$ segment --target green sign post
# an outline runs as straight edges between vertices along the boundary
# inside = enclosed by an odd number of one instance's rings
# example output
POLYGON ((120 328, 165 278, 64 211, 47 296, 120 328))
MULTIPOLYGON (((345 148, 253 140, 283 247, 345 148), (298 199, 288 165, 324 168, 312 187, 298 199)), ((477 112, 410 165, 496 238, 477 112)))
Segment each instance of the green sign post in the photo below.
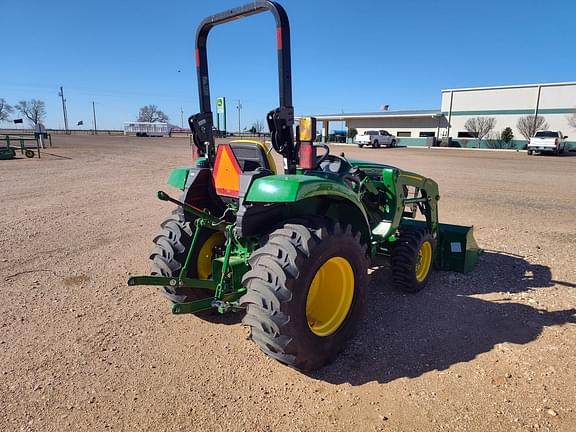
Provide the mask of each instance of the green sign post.
POLYGON ((217 96, 216 101, 217 126, 218 130, 220 130, 220 116, 222 113, 223 117, 223 131, 226 132, 226 104, 225 97, 218 97, 217 96))

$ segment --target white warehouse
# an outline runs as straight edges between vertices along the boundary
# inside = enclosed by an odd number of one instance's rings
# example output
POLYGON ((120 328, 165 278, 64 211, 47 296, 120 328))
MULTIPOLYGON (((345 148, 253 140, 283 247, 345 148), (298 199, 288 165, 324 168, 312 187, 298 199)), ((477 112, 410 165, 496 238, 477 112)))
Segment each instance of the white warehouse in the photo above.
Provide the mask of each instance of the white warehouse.
POLYGON ((509 126, 513 131, 517 148, 526 144, 526 139, 517 126, 519 118, 530 115, 542 117, 546 124, 544 128, 552 130, 560 130, 567 136, 572 148, 576 148, 576 129, 570 125, 572 119, 576 118, 576 82, 471 88, 451 89, 443 90, 441 110, 447 121, 448 126, 444 134, 457 140, 470 136, 464 126, 467 119, 474 117, 493 117, 496 123, 494 131, 498 132, 509 126))
POLYGON ((509 148, 522 148, 527 144, 527 140, 517 126, 519 119, 528 115, 543 117, 545 129, 558 130, 568 136, 567 148, 576 149, 576 82, 555 83, 448 89, 443 91, 440 110, 402 111, 324 115, 315 115, 321 124, 325 140, 330 122, 345 122, 347 128, 356 128, 360 134, 367 130, 378 130, 383 129, 397 136, 401 145, 425 146, 430 142, 427 137, 435 137, 438 141, 449 142, 446 138, 451 138, 451 145, 458 147, 490 147, 495 145, 493 140, 486 139, 479 142, 464 126, 467 120, 474 117, 487 117, 495 119, 495 126, 489 137, 496 138, 506 126, 512 129, 514 136, 513 141, 505 145, 509 148))

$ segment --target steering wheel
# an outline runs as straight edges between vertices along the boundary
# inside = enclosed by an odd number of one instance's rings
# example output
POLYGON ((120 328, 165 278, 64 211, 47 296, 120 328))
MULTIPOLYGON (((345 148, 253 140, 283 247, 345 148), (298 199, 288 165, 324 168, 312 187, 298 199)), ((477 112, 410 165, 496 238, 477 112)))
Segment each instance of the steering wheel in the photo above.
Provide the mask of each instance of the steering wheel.
MULTIPOLYGON (((320 147, 324 149, 325 153, 318 158, 315 163, 315 168, 320 167, 322 163, 326 161, 326 160, 330 154, 330 150, 327 144, 321 143, 323 144, 313 144, 314 147, 320 147)), ((323 168, 320 169, 324 170, 323 168)))
POLYGON ((352 167, 346 159, 333 155, 325 155, 319 164, 319 168, 324 172, 338 175, 348 185, 357 192, 361 189, 362 180, 352 172, 352 167))
POLYGON ((333 155, 325 155, 325 157, 320 161, 319 166, 320 169, 325 172, 335 174, 342 176, 349 174, 351 166, 346 160, 340 157, 333 155))

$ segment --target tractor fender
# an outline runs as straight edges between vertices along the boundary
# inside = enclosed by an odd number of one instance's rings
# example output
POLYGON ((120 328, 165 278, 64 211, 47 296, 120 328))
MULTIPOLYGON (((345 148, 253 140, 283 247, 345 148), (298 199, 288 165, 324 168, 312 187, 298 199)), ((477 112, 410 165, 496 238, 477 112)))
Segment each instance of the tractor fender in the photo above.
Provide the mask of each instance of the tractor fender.
MULTIPOLYGON (((192 205, 201 209, 206 209, 213 215, 220 217, 226 208, 216 193, 212 179, 211 171, 209 168, 197 167, 182 167, 173 169, 168 179, 167 183, 171 186, 181 190, 180 201, 192 205)), ((188 221, 192 221, 190 213, 185 212, 185 217, 188 221)))
POLYGON ((249 235, 254 229, 258 230, 275 225, 282 221, 300 217, 321 216, 328 217, 337 222, 351 225, 355 231, 360 232, 363 243, 369 245, 371 241, 371 234, 367 214, 356 193, 339 179, 326 178, 308 175, 271 175, 254 179, 244 199, 245 211, 239 212, 238 224, 245 235, 249 235))
POLYGON ((326 178, 318 176, 308 175, 271 175, 257 179, 252 183, 246 196, 246 201, 255 203, 294 202, 300 201, 307 198, 323 196, 339 197, 347 199, 356 203, 363 212, 363 209, 355 193, 338 178, 339 182, 332 178, 326 178))
POLYGON ((173 169, 168 177, 167 184, 178 189, 182 191, 185 189, 189 173, 194 168, 188 167, 179 167, 173 169))

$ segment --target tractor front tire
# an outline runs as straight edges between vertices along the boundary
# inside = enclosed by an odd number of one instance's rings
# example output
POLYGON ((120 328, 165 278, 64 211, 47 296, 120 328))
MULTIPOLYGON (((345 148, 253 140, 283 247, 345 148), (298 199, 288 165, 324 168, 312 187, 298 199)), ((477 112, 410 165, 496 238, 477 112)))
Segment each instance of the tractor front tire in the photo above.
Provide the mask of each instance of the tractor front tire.
MULTIPOLYGON (((184 265, 192 240, 195 227, 194 222, 185 220, 183 209, 179 207, 173 211, 170 215, 161 225, 160 231, 153 241, 154 245, 150 257, 152 261, 151 275, 169 277, 177 276, 184 265)), ((225 240, 223 234, 203 227, 192 255, 191 260, 192 264, 188 272, 187 276, 191 278, 207 279, 210 275, 214 247, 222 245, 225 240)), ((168 286, 160 287, 161 293, 173 303, 184 303, 209 297, 213 294, 209 290, 168 286)))
POLYGON ((414 293, 421 291, 426 285, 433 267, 436 242, 435 238, 426 230, 402 230, 392 251, 391 263, 392 265, 392 276, 395 287, 405 292, 414 293))
POLYGON ((332 361, 345 347, 361 318, 367 294, 367 264, 366 246, 361 244, 359 233, 353 234, 351 226, 332 225, 325 221, 315 224, 287 223, 270 234, 266 243, 252 254, 250 260, 251 270, 244 275, 243 284, 248 290, 239 302, 246 307, 246 314, 242 322, 251 328, 251 338, 265 354, 291 367, 302 370, 315 370, 332 361))

